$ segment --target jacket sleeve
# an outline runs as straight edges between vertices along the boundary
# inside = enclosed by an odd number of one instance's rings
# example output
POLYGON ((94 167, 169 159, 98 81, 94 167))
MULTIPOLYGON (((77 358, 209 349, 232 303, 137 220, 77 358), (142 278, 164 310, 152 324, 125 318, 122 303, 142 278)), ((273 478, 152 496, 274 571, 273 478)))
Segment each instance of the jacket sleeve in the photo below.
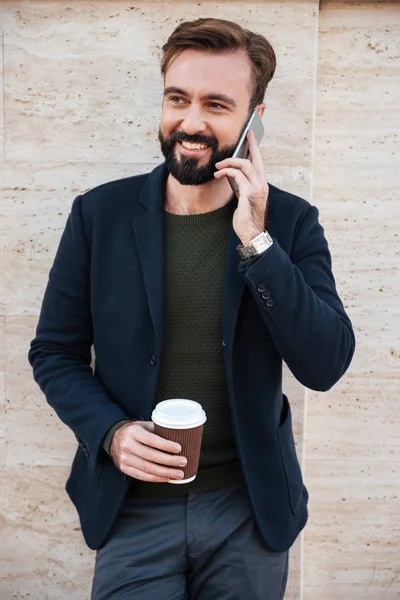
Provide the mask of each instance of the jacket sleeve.
POLYGON ((318 220, 318 210, 311 205, 297 227, 290 256, 282 248, 276 239, 271 247, 249 268, 238 266, 254 296, 277 349, 281 356, 297 379, 308 388, 319 391, 327 391, 340 379, 350 364, 355 348, 355 338, 350 320, 337 293, 334 279, 331 268, 331 258, 324 232, 318 220))
POLYGON ((35 338, 31 343, 28 357, 33 369, 34 378, 44 393, 48 402, 63 422, 71 428, 93 469, 102 449, 102 442, 110 428, 117 422, 131 419, 110 397, 103 385, 93 374, 91 367, 91 349, 93 338, 90 304, 90 250, 84 229, 81 210, 82 197, 78 196, 75 200, 58 248, 45 293, 35 338))

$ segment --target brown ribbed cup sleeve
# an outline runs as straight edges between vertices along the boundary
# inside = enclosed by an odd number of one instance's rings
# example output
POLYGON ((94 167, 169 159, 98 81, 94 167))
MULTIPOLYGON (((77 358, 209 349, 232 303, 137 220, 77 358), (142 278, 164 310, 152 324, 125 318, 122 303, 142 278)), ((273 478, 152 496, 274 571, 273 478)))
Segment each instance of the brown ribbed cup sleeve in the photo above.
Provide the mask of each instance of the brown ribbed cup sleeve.
POLYGON ((182 449, 178 456, 185 456, 188 462, 186 466, 183 470, 184 474, 184 479, 190 478, 196 475, 198 470, 201 445, 204 424, 196 428, 182 429, 176 429, 164 428, 154 423, 154 433, 166 439, 179 443, 182 449))

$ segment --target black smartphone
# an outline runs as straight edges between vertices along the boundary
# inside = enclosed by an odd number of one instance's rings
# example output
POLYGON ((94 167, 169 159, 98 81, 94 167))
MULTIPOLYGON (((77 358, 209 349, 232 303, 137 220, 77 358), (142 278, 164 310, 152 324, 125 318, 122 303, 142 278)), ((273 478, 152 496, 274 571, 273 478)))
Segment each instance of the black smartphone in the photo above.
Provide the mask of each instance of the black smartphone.
MULTIPOLYGON (((254 110, 251 114, 248 121, 241 134, 240 138, 232 156, 232 158, 239 158, 248 159, 250 155, 247 139, 247 134, 249 130, 253 130, 258 146, 264 134, 264 128, 261 119, 257 110, 254 110)), ((232 189, 235 193, 239 190, 233 177, 227 177, 232 189)))

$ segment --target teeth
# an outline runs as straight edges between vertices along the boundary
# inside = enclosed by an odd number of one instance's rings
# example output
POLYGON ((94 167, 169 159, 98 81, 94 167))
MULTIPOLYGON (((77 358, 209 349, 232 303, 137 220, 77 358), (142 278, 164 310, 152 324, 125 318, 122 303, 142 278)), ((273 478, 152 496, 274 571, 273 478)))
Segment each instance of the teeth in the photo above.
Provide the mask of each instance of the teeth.
POLYGON ((202 150, 207 148, 207 145, 205 144, 195 143, 191 143, 184 141, 182 141, 182 144, 185 148, 195 150, 202 150))

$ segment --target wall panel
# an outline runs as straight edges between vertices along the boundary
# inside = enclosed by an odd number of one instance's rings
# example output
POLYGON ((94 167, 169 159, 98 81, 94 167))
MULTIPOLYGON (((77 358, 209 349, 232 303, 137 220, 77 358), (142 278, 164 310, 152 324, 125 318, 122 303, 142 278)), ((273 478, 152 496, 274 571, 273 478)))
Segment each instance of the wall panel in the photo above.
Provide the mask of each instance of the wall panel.
POLYGON ((398 3, 338 3, 324 2, 321 9, 319 30, 314 183, 314 202, 318 205, 331 247, 338 287, 354 324, 357 338, 356 353, 349 371, 342 381, 325 395, 309 392, 306 475, 310 490, 310 521, 305 536, 304 559, 304 598, 312 600, 319 598, 390 599, 400 595, 398 576, 400 566, 397 529, 400 516, 398 498, 400 493, 399 442, 397 422, 400 378, 400 313, 398 300, 399 284, 400 229, 398 153, 397 148, 400 128, 400 13, 398 3))

